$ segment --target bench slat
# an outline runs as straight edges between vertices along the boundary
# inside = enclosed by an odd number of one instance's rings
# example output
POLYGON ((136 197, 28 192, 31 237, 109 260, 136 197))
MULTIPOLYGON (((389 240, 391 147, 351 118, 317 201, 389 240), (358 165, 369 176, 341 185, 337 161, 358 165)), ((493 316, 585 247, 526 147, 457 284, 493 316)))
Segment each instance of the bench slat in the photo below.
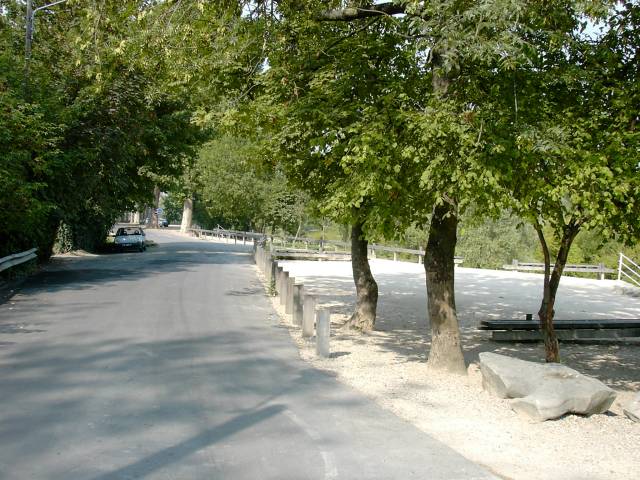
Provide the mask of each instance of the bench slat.
MULTIPOLYGON (((594 320, 560 320, 554 321, 554 328, 559 330, 597 329, 640 328, 640 320, 636 319, 608 319, 594 320)), ((479 328, 483 330, 540 330, 539 321, 516 320, 482 320, 479 328)))

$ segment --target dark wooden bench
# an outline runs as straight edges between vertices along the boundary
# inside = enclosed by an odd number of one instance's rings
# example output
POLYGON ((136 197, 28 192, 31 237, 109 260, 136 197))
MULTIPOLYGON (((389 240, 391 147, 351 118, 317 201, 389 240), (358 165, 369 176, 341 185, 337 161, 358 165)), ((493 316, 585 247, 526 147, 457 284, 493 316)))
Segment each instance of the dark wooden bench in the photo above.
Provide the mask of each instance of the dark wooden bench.
MULTIPOLYGON (((601 340, 606 339, 620 339, 640 337, 640 319, 592 319, 590 320, 554 320, 554 326, 558 339, 566 341, 585 339, 601 340)), ((537 341, 542 340, 539 321, 535 320, 507 320, 498 319, 494 320, 482 320, 478 329, 492 331, 492 340, 501 341, 537 341)))

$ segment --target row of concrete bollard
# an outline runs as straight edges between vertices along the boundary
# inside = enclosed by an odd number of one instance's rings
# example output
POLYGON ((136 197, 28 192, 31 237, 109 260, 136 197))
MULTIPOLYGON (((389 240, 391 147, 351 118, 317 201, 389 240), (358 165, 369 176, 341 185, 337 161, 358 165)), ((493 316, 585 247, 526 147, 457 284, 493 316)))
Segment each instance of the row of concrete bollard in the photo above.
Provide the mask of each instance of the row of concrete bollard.
POLYGON ((294 277, 290 277, 289 272, 285 271, 277 262, 273 260, 268 249, 256 242, 254 246, 254 256, 256 264, 263 274, 270 292, 278 296, 280 304, 284 306, 286 315, 291 315, 293 325, 301 327, 303 338, 313 337, 315 329, 316 351, 319 356, 326 357, 330 356, 329 340, 330 336, 330 309, 317 309, 317 297, 305 291, 304 285, 296 282, 294 277))

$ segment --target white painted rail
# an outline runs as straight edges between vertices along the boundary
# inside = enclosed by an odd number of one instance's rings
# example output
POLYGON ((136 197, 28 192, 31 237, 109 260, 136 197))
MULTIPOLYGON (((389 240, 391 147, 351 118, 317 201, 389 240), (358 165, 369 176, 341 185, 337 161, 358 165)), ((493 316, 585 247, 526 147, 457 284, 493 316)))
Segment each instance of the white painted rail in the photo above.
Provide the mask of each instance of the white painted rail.
POLYGON ((640 266, 631 259, 622 253, 619 254, 618 275, 618 280, 622 280, 627 281, 633 284, 638 287, 640 287, 640 266))

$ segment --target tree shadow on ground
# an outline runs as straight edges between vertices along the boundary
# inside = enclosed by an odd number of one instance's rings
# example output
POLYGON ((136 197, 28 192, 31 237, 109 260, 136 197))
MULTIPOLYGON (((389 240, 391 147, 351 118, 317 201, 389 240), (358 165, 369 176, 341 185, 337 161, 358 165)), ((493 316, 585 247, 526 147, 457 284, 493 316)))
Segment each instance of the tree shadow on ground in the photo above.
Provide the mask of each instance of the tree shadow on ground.
MULTIPOLYGON (((456 272, 456 298, 466 364, 477 362, 481 351, 491 351, 534 361, 544 361, 544 352, 541 343, 507 344, 490 340, 487 333, 476 330, 481 320, 500 318, 524 318, 525 314, 537 312, 542 292, 542 275, 459 268, 456 272)), ((395 352, 409 362, 425 362, 430 344, 430 329, 426 313, 427 303, 424 270, 399 264, 397 273, 374 273, 380 290, 375 334, 361 338, 383 350, 395 352)), ((612 283, 607 281, 562 278, 555 318, 570 319, 640 318, 640 304, 637 299, 615 293, 612 283)), ((564 362, 571 367, 600 379, 614 388, 629 390, 640 388, 640 371, 636 345, 582 345, 561 343, 561 352, 564 362)), ((352 311, 355 301, 355 289, 344 265, 340 265, 340 273, 332 278, 328 264, 318 268, 321 274, 300 276, 314 293, 321 295, 320 303, 335 306, 332 310, 339 317, 347 315, 352 311)), ((336 336, 358 342, 358 333, 335 331, 336 336)))
MULTIPOLYGON (((30 294, 45 291, 53 293, 63 290, 81 290, 99 287, 108 283, 136 281, 141 278, 170 273, 193 271, 203 265, 253 265, 253 260, 249 247, 190 241, 161 244, 152 251, 141 253, 126 253, 115 255, 98 255, 86 257, 57 257, 42 270, 22 283, 20 287, 12 295, 22 292, 30 294)), ((10 295, 0 299, 0 305, 11 300, 10 295)))
POLYGON ((69 448, 64 461, 50 466, 63 469, 47 471, 51 478, 142 478, 243 430, 251 430, 250 439, 262 434, 259 424, 272 417, 280 416, 294 398, 301 398, 311 410, 342 409, 360 405, 364 400, 350 394, 334 393, 335 380, 330 375, 289 360, 290 345, 272 332, 273 326, 262 326, 248 336, 244 330, 231 330, 201 337, 144 342, 121 338, 89 342, 89 336, 80 331, 69 341, 14 344, 0 351, 0 389, 3 393, 3 408, 0 414, 0 436, 3 440, 0 465, 10 465, 19 473, 36 459, 52 459, 60 449, 69 448), (137 444, 146 445, 129 461, 96 476, 95 466, 86 463, 87 451, 112 459, 114 465, 124 458, 120 453, 124 447, 135 450, 137 444), (195 426, 197 432, 191 435, 166 435, 162 432, 193 432, 195 426), (252 341, 251 335, 259 335, 260 343, 252 341), (74 469, 74 474, 65 475, 65 469, 74 469))

